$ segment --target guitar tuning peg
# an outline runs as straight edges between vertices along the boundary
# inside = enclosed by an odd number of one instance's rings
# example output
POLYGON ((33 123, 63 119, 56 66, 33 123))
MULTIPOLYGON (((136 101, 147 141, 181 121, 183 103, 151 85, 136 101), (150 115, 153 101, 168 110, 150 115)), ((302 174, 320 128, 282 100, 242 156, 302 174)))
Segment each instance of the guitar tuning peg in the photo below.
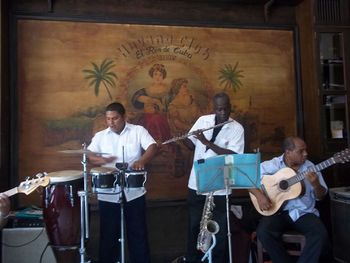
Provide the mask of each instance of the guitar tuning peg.
POLYGON ((31 180, 30 179, 30 177, 28 176, 24 179, 27 181, 31 180))
POLYGON ((36 177, 39 179, 43 177, 45 175, 43 173, 39 173, 35 175, 37 176, 36 177))

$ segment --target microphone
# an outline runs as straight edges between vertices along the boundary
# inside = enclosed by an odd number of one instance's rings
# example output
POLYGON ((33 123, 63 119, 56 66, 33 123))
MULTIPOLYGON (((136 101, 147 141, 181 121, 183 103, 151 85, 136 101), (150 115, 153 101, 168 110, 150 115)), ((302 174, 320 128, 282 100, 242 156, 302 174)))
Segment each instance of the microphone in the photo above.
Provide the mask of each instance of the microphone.
POLYGON ((116 168, 120 170, 126 170, 128 166, 128 163, 122 162, 117 162, 115 165, 116 168))

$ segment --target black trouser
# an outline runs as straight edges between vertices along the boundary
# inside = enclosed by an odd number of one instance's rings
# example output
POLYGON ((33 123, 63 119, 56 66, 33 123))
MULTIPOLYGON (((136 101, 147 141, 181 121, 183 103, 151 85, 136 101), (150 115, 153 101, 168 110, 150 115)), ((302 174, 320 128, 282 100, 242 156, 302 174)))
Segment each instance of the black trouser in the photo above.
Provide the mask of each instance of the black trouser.
MULTIPOLYGON (((202 217, 203 209, 206 197, 205 195, 197 195, 196 191, 189 189, 188 195, 189 219, 189 226, 188 233, 186 262, 199 263, 204 255, 203 253, 197 250, 197 240, 200 228, 200 222, 202 217)), ((215 207, 212 212, 213 216, 212 220, 216 221, 219 225, 220 229, 216 236, 216 245, 213 250, 212 257, 212 263, 224 263, 226 259, 227 235, 227 228, 226 205, 226 200, 225 196, 214 196, 215 207)))
POLYGON ((306 239, 306 243, 302 253, 297 262, 300 263, 319 263, 322 257, 326 258, 327 255, 330 251, 330 245, 327 231, 324 225, 316 215, 309 213, 301 217, 294 223, 286 211, 272 216, 263 217, 260 222, 257 229, 257 235, 259 239, 271 258, 273 262, 280 263, 285 263, 294 262, 292 258, 288 255, 281 239, 281 235, 287 230, 295 230, 304 235, 306 239))
MULTIPOLYGON (((126 228, 126 235, 124 238, 128 241, 127 245, 129 253, 129 258, 131 263, 150 263, 149 248, 147 233, 145 200, 145 196, 143 196, 128 202, 124 202, 124 221, 126 228)), ((120 204, 101 201, 99 201, 100 217, 99 261, 101 263, 115 263, 118 259, 120 262, 120 242, 118 241, 120 237, 120 204)))

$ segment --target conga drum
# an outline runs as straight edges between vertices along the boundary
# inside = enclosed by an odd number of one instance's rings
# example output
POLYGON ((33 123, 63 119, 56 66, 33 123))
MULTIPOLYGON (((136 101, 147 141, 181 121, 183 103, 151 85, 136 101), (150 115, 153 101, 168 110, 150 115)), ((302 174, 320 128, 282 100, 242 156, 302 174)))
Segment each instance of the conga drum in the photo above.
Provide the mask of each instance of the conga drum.
POLYGON ((83 175, 82 171, 76 170, 66 170, 48 173, 50 184, 45 188, 43 196, 43 215, 47 234, 57 262, 79 262, 80 234, 80 200, 78 196, 78 191, 83 189, 83 175))

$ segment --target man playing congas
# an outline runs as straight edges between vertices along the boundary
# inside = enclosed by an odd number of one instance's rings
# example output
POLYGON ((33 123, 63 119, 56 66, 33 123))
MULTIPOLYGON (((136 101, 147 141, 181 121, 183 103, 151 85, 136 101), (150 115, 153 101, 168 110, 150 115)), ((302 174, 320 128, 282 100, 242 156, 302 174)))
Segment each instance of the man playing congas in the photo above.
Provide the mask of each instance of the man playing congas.
MULTIPOLYGON (((117 190, 110 190, 110 193, 106 190, 98 194, 100 219, 99 261, 104 263, 115 262, 120 259, 120 244, 118 240, 121 233, 120 201, 123 200, 125 221, 128 244, 130 262, 135 263, 140 262, 145 263, 150 262, 149 249, 145 214, 146 210, 145 201, 145 196, 146 191, 144 187, 133 188, 131 189, 125 188, 124 193, 120 194, 119 186, 116 186, 117 190)), ((138 171, 144 170, 145 164, 151 160, 157 151, 157 146, 155 141, 149 133, 144 127, 126 122, 125 117, 125 109, 123 105, 119 103, 112 103, 106 107, 105 116, 108 128, 96 133, 87 149, 93 152, 108 153, 101 156, 93 155, 89 155, 89 162, 94 165, 115 168, 116 163, 126 163, 128 167, 126 168, 138 171)))

